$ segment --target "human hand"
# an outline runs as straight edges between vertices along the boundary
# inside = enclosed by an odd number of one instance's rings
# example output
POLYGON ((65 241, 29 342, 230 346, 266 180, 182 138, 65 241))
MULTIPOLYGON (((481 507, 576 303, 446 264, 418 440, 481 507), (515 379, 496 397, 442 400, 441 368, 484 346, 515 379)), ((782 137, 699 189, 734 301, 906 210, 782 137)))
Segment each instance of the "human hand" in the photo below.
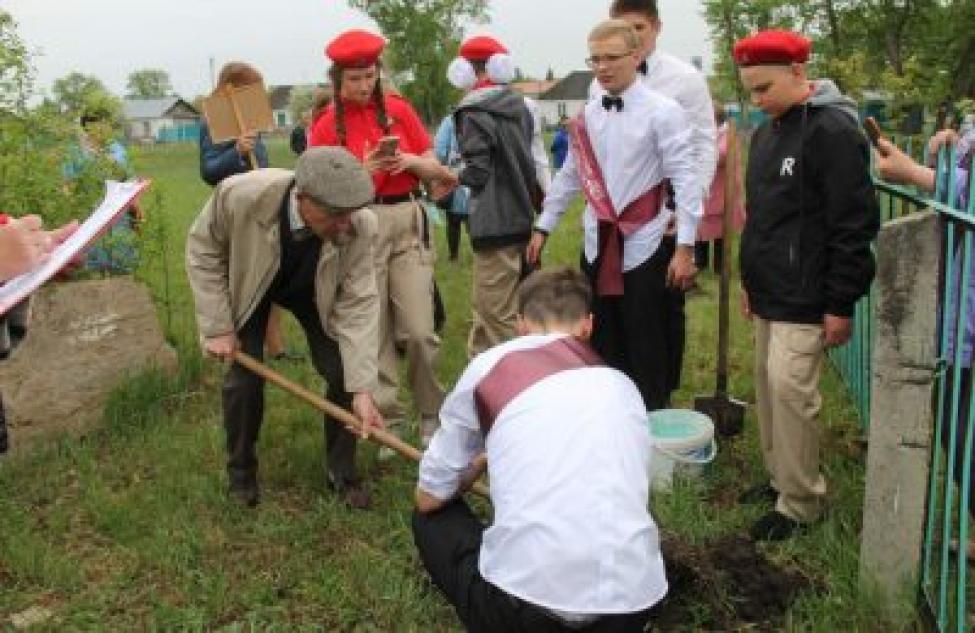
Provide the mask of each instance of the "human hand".
POLYGON ((208 355, 215 357, 225 362, 232 362, 234 357, 235 352, 239 349, 239 342, 235 333, 230 333, 214 337, 209 337, 204 340, 204 349, 208 355))
POLYGON ((79 222, 77 220, 73 220, 57 228, 49 231, 48 234, 51 238, 55 248, 71 237, 77 230, 79 226, 79 222))
POLYGON ((938 154, 943 147, 948 146, 958 146, 960 139, 958 132, 950 128, 939 131, 931 137, 928 143, 928 160, 931 165, 936 164, 938 154))
POLYGON ((42 230, 43 223, 40 217, 35 215, 30 215, 10 220, 0 226, 0 282, 30 271, 43 263, 56 245, 54 239, 50 233, 42 230))
POLYGON ((364 147, 364 157, 363 164, 367 171, 371 174, 381 171, 390 171, 395 160, 395 155, 389 156, 382 153, 379 147, 373 146, 367 141, 364 147))
POLYGON ((352 404, 352 412, 362 423, 359 429, 359 433, 362 439, 368 439, 370 427, 382 430, 386 428, 384 421, 371 395, 365 392, 358 392, 353 395, 352 404))
POLYGON ((668 267, 667 276, 667 286, 682 290, 687 290, 692 286, 698 270, 694 262, 693 246, 678 244, 668 267))
POLYGON ((256 132, 248 132, 238 137, 235 144, 236 150, 241 157, 245 157, 254 150, 256 142, 256 132))
POLYGON ((473 459, 468 467, 461 477, 458 492, 462 493, 470 489, 474 484, 487 470, 487 456, 486 452, 482 452, 473 459))
POLYGON ((406 152, 398 151, 394 154, 386 157, 384 161, 388 171, 395 175, 405 172, 415 173, 420 167, 422 160, 420 156, 406 152))
POLYGON ((528 265, 533 266, 537 265, 540 261, 540 257, 545 244, 547 240, 547 235, 539 231, 534 231, 526 248, 526 261, 528 265))
POLYGON ((449 188, 448 192, 456 188, 460 185, 459 175, 455 172, 444 166, 440 175, 434 179, 435 182, 439 182, 444 186, 449 188))
POLYGON ((440 200, 452 192, 456 188, 456 184, 438 178, 430 180, 427 185, 429 196, 436 201, 440 200))
POLYGON ((917 163, 887 139, 879 138, 876 149, 874 164, 878 174, 882 179, 893 183, 914 185, 930 191, 935 188, 935 176, 933 170, 917 163))
MULTIPOLYGON (((52 239, 53 244, 53 248, 56 248, 67 240, 77 231, 79 224, 77 220, 73 220, 68 223, 48 232, 52 239)), ((84 252, 79 252, 67 263, 61 271, 61 273, 69 273, 79 268, 84 264, 85 258, 84 252)))
POLYGON ((843 345, 851 338, 852 330, 852 319, 847 317, 842 317, 826 314, 823 319, 824 335, 824 343, 827 348, 843 345))

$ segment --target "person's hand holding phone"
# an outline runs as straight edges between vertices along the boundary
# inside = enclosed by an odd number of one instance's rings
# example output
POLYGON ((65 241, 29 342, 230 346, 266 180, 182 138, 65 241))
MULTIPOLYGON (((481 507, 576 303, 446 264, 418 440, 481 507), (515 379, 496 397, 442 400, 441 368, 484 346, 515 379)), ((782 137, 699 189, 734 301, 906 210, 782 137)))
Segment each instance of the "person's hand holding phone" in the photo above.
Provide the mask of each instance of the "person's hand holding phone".
POLYGON ((385 136, 379 140, 378 147, 379 155, 384 158, 391 158, 395 156, 399 149, 399 138, 395 136, 385 136))
POLYGON ((864 129, 870 142, 874 148, 878 148, 879 139, 883 138, 880 128, 876 121, 873 117, 866 117, 863 123, 864 129))
POLYGON ((399 158, 401 154, 398 149, 399 139, 394 136, 387 136, 379 140, 378 144, 374 147, 367 142, 365 146, 365 156, 364 165, 369 172, 386 171, 397 173, 395 170, 399 167, 399 158))

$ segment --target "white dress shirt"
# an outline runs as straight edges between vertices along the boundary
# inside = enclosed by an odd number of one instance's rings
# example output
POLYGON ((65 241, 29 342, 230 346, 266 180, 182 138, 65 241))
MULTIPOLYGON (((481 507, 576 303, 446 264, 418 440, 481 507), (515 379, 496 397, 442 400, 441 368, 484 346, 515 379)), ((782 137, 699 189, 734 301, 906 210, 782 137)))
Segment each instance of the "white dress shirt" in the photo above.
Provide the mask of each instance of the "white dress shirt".
MULTIPOLYGON (((486 446, 494 522, 484 533, 479 562, 482 577, 512 595, 573 620, 573 616, 630 613, 649 608, 666 594, 667 588, 657 528, 648 510, 648 476, 651 450, 646 411, 637 388, 624 374, 608 367, 587 367, 554 373, 519 394, 502 409, 487 437, 486 446)), ((546 345, 562 335, 530 335, 510 340, 475 357, 441 407, 441 424, 420 464, 419 487, 435 497, 445 500, 455 494, 461 474, 485 447, 476 412, 474 394, 477 385, 506 353, 546 345)))
MULTIPOLYGON (((678 244, 693 245, 702 211, 703 190, 698 184, 691 141, 691 130, 684 111, 675 101, 647 88, 643 82, 637 80, 621 94, 624 104, 622 111, 604 109, 601 101, 602 91, 585 106, 584 115, 590 139, 616 213, 620 214, 628 205, 667 178, 671 180, 675 193, 678 244)), ((545 199, 542 213, 535 226, 548 233, 552 231, 581 187, 576 159, 571 146, 564 165, 556 175, 545 199)), ((668 213, 661 213, 653 220, 624 239, 622 271, 632 270, 650 258, 658 247, 670 218, 668 213)), ((592 264, 598 253, 598 225, 594 210, 587 204, 583 217, 585 258, 592 264)))
MULTIPOLYGON (((685 110, 691 127, 691 140, 693 147, 695 166, 704 200, 707 196, 716 168, 718 158, 717 145, 717 136, 713 105, 705 76, 693 66, 676 57, 657 49, 646 59, 647 73, 639 76, 647 87, 675 100, 685 110)), ((590 98, 602 92, 596 80, 590 85, 590 98)))

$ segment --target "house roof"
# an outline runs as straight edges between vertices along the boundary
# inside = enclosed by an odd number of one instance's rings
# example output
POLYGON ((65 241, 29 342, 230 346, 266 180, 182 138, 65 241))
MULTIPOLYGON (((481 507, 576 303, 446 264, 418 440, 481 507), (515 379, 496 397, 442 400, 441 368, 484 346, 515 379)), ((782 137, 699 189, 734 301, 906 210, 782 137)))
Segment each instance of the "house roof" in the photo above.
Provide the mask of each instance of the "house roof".
POLYGON ((124 118, 128 120, 139 119, 153 119, 165 117, 179 105, 198 115, 198 111, 189 103, 177 96, 154 99, 125 99, 123 103, 124 118))
POLYGON ((550 89, 558 83, 556 80, 533 80, 531 81, 523 81, 513 82, 509 85, 513 90, 525 96, 536 97, 542 94, 550 89))
POLYGON ((551 88, 540 95, 539 100, 558 101, 587 101, 589 96, 589 89, 595 74, 591 71, 573 71, 551 88))

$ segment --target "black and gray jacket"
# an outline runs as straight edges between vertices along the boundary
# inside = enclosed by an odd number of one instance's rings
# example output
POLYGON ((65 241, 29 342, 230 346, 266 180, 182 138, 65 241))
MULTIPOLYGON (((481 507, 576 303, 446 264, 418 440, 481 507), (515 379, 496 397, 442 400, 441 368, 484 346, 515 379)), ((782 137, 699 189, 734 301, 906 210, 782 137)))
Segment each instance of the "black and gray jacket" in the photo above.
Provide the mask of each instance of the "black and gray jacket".
POLYGON ((857 122, 855 105, 840 93, 831 80, 816 81, 813 97, 760 127, 752 138, 746 179, 747 217, 740 248, 742 279, 753 313, 764 319, 797 323, 821 323, 824 314, 852 316, 856 301, 868 291, 875 269, 871 246, 879 227, 879 209, 869 171, 869 149, 857 122))
POLYGON ((528 242, 535 217, 530 192, 537 187, 535 168, 530 146, 533 129, 533 120, 523 98, 506 86, 494 86, 474 90, 461 101, 454 115, 458 142, 465 166, 460 175, 461 184, 468 186, 471 190, 469 225, 472 246, 475 250, 504 247, 528 242))

